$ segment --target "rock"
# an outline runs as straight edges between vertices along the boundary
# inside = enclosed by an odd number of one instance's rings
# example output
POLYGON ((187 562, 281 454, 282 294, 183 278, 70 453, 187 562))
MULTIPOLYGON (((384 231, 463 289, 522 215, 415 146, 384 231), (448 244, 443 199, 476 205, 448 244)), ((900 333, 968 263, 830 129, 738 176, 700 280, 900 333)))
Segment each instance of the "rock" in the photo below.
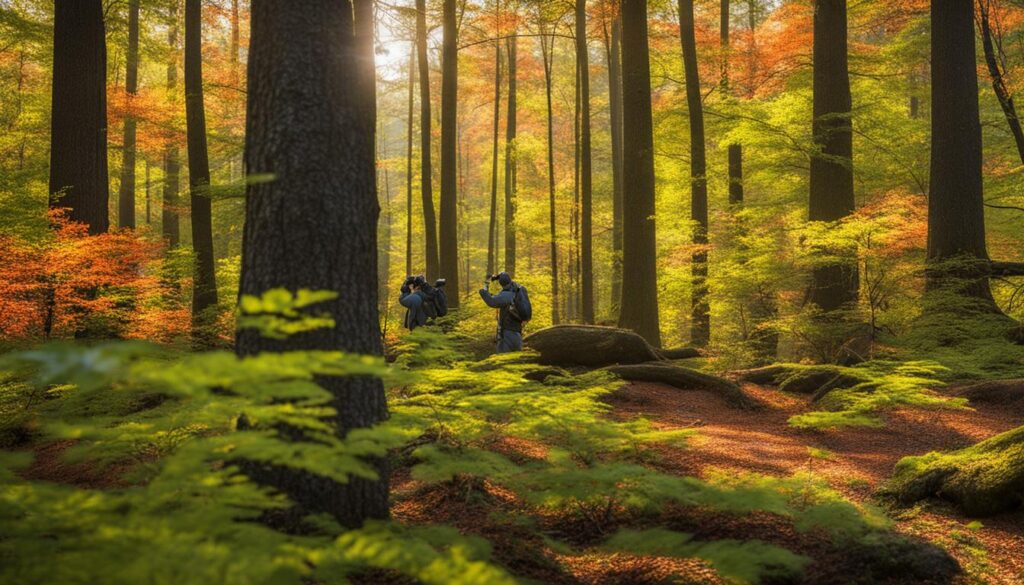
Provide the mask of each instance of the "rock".
POLYGON ((813 395, 815 401, 819 400, 833 390, 853 387, 861 383, 871 381, 867 376, 852 372, 847 368, 829 365, 821 365, 819 366, 794 366, 790 374, 780 381, 779 389, 788 392, 813 395))
POLYGON ((637 364, 661 360, 661 355, 640 336, 630 330, 608 327, 572 325, 560 325, 543 329, 527 337, 524 341, 525 346, 539 353, 538 362, 544 365, 567 366, 577 365, 597 368, 614 364, 637 364))
POLYGON ((732 381, 695 370, 662 362, 653 363, 612 366, 605 368, 626 380, 659 383, 682 389, 701 389, 711 391, 721 395, 732 407, 749 410, 758 409, 763 405, 743 391, 741 387, 732 381))
POLYGON ((777 385, 787 376, 793 372, 794 366, 782 364, 777 364, 757 368, 733 372, 733 374, 738 380, 763 385, 777 385))

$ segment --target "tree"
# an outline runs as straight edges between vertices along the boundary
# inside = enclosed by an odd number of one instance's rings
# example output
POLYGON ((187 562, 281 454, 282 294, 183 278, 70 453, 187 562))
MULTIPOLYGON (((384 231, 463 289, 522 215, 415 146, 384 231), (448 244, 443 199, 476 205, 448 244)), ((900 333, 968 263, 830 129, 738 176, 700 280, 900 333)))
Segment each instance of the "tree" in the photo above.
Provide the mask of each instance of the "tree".
POLYGON ((499 144, 501 93, 503 58, 503 53, 500 41, 495 41, 495 91, 493 117, 493 132, 490 205, 490 210, 488 230, 488 251, 487 270, 489 275, 493 275, 496 271, 497 257, 497 203, 498 181, 499 144))
MULTIPOLYGON (((239 355, 300 350, 339 350, 377 356, 382 355, 377 304, 377 262, 376 229, 379 212, 374 165, 364 153, 373 149, 375 121, 366 117, 360 87, 366 81, 353 35, 352 7, 348 0, 313 0, 299 4, 265 0, 253 2, 249 76, 246 164, 252 173, 273 173, 276 180, 247 186, 240 294, 258 296, 274 288, 343 291, 343 295, 315 307, 334 316, 333 325, 278 340, 265 338, 252 329, 239 331, 236 348, 239 355)), ((385 518, 388 513, 386 475, 382 467, 379 479, 352 478, 346 485, 308 473, 280 470, 265 475, 306 509, 331 513, 345 526, 354 527, 369 518, 385 518)), ((367 377, 322 377, 316 381, 332 393, 339 436, 375 424, 388 416, 381 380, 367 377)))
POLYGON ((439 261, 437 223, 433 202, 432 156, 431 135, 432 122, 428 55, 427 50, 426 0, 416 0, 416 41, 419 69, 420 97, 421 159, 421 189, 425 239, 425 268, 427 278, 439 277, 439 261))
POLYGON ((449 307, 457 308, 459 304, 459 268, 458 181, 458 135, 457 131, 458 89, 458 39, 456 0, 443 0, 443 54, 442 59, 441 154, 440 241, 440 275, 446 277, 451 290, 455 292, 449 300, 449 307))
POLYGON ((686 81, 686 89, 690 123, 691 161, 691 218, 694 224, 692 240, 697 249, 692 256, 691 343, 696 346, 706 346, 710 340, 710 316, 707 279, 708 273, 708 201, 704 117, 696 48, 693 0, 679 0, 680 31, 686 81))
POLYGON ((192 240, 195 257, 195 265, 193 287, 193 324, 201 339, 209 342, 206 329, 212 322, 208 311, 218 303, 213 247, 209 160, 207 146, 202 69, 202 0, 185 0, 185 78, 187 141, 189 172, 192 240))
POLYGON ((595 316, 593 282, 592 222, 592 199, 593 195, 592 174, 589 57, 587 41, 587 25, 586 0, 575 0, 575 41, 576 55, 579 71, 579 85, 581 105, 580 120, 580 170, 581 214, 580 220, 581 240, 581 278, 578 284, 581 300, 582 321, 587 324, 594 323, 595 316))
MULTIPOLYGON (((842 219, 854 211, 855 205, 852 160, 853 151, 851 114, 852 106, 849 78, 847 46, 847 19, 846 0, 816 0, 814 13, 813 130, 814 149, 810 161, 809 220, 814 221, 833 222, 842 219)), ((856 264, 840 260, 814 268, 808 300, 827 313, 857 301, 859 287, 856 264)))
POLYGON ((609 72, 609 99, 612 151, 613 201, 613 243, 611 303, 612 314, 617 315, 622 299, 622 273, 623 221, 622 116, 621 43, 621 17, 616 13, 612 22, 610 34, 606 35, 607 45, 607 57, 609 72))
POLYGON ((416 45, 412 44, 410 51, 409 68, 410 73, 408 90, 407 111, 407 159, 406 172, 407 194, 406 208, 407 212, 406 219, 406 252, 405 275, 412 276, 412 239, 413 225, 412 221, 413 213, 413 184, 414 126, 414 98, 416 79, 416 45))
MULTIPOLYGON (((179 204, 178 198, 180 187, 180 155, 178 145, 172 140, 167 143, 163 156, 164 170, 163 199, 162 206, 162 234, 170 247, 176 247, 180 240, 180 229, 177 208, 179 204)), ((168 30, 168 40, 169 56, 166 77, 166 86, 168 93, 173 96, 177 88, 178 69, 177 65, 178 43, 178 11, 179 0, 170 0, 169 7, 168 30)))
POLYGON ((508 72, 508 95, 506 129, 505 154, 505 270, 514 275, 516 270, 517 254, 516 242, 517 200, 517 147, 516 143, 517 127, 517 36, 513 34, 507 40, 508 72))
POLYGON ((661 343, 658 309, 656 251, 654 149, 646 0, 622 0, 623 127, 623 177, 625 185, 623 223, 623 295, 619 326, 633 330, 645 338, 652 346, 659 347, 661 343))
POLYGON ((977 15, 978 23, 982 36, 982 44, 986 63, 991 79, 993 90, 999 102, 1016 145, 1020 159, 1024 164, 1024 131, 1018 118, 1014 99, 1006 82, 1004 72, 1006 68, 1005 59, 1001 39, 994 38, 991 21, 992 0, 978 0, 979 7, 977 15))
POLYGON ((109 229, 108 206, 109 195, 106 132, 106 47, 103 14, 103 3, 99 0, 56 0, 54 4, 54 37, 49 189, 51 207, 68 208, 68 219, 86 224, 91 234, 103 233, 109 229))
POLYGON ((556 325, 560 322, 559 304, 560 300, 559 290, 557 230, 555 162, 554 153, 554 115, 552 89, 553 83, 554 36, 552 27, 551 33, 542 29, 540 38, 545 80, 545 92, 547 112, 547 151, 549 211, 550 261, 552 296, 551 304, 552 312, 552 323, 556 325))
POLYGON ((136 228, 135 210, 136 168, 136 129, 137 125, 133 110, 133 99, 138 93, 139 45, 139 0, 128 0, 128 44, 126 54, 126 67, 125 90, 128 107, 128 112, 124 119, 122 164, 119 191, 119 228, 136 228))

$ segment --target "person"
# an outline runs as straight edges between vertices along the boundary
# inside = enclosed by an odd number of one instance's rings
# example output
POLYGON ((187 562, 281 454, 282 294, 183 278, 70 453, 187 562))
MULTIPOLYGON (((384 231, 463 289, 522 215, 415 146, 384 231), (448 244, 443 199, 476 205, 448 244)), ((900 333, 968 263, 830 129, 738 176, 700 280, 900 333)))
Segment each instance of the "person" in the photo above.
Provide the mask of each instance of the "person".
POLYGON ((426 279, 422 276, 418 276, 414 277, 410 276, 406 280, 401 288, 401 293, 399 303, 407 309, 404 321, 404 326, 411 331, 418 327, 426 325, 428 320, 428 316, 425 308, 426 296, 423 289, 426 284, 426 279))
POLYGON ((522 340, 523 322, 515 318, 510 309, 515 299, 515 286, 508 272, 503 272, 494 277, 488 277, 484 282, 484 286, 479 292, 483 300, 489 307, 499 309, 498 317, 497 342, 497 354, 522 351, 522 340), (489 289, 490 283, 495 279, 503 289, 496 295, 491 295, 489 289))

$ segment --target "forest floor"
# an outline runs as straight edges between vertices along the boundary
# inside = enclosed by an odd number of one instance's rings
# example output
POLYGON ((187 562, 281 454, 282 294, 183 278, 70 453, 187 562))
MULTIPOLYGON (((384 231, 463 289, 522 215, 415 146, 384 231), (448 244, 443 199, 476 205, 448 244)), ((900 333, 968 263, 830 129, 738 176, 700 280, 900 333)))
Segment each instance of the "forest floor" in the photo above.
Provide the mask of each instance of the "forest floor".
MULTIPOLYGON (((697 431, 684 447, 657 446, 659 456, 652 465, 662 472, 704 478, 717 473, 752 473, 785 478, 801 472, 822 479, 852 502, 876 505, 875 492, 889 477, 896 462, 905 456, 960 448, 1021 425, 1024 411, 986 405, 960 410, 901 409, 885 413, 883 428, 849 428, 827 431, 795 429, 787 424, 787 418, 814 409, 807 398, 747 383, 744 390, 767 405, 761 412, 732 409, 716 394, 700 390, 681 390, 658 384, 632 382, 608 397, 612 417, 622 420, 644 417, 663 429, 692 429, 697 431)), ((543 534, 573 545, 573 551, 560 550, 558 544, 506 520, 520 512, 519 504, 492 485, 484 486, 484 506, 456 494, 417 489, 417 483, 399 469, 393 487, 397 502, 394 511, 396 519, 415 523, 423 521, 448 522, 489 539, 495 545, 495 557, 517 574, 543 582, 566 583, 720 583, 709 566, 696 559, 647 558, 607 552, 587 545, 600 539, 601 526, 566 526, 566 518, 541 520, 543 534)), ((942 503, 932 503, 908 509, 887 510, 896 531, 918 541, 933 543, 957 559, 966 572, 955 583, 1018 584, 1024 582, 1024 511, 982 520, 980 524, 942 503)), ((764 539, 813 558, 800 583, 884 582, 889 583, 925 582, 913 579, 857 577, 857 556, 814 541, 814 536, 796 534, 791 525, 765 513, 737 516, 689 511, 665 514, 657 524, 708 538, 764 539)), ((543 457, 537 446, 519 444, 500 449, 524 457, 543 457)))

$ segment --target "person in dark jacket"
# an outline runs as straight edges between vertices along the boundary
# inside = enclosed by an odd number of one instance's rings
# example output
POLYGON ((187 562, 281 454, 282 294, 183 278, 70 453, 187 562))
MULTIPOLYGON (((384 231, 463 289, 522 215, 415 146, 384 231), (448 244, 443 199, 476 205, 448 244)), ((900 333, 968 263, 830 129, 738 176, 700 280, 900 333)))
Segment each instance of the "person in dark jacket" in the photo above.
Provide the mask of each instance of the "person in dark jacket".
POLYGON ((503 272, 497 276, 497 280, 503 289, 496 295, 491 295, 489 291, 491 279, 485 280, 484 287, 479 292, 483 300, 489 307, 499 309, 498 317, 497 344, 497 353, 505 353, 522 351, 522 336, 523 324, 509 312, 515 298, 515 289, 510 274, 503 272))
POLYGON ((407 309, 404 321, 404 326, 411 331, 418 327, 426 325, 428 318, 424 305, 426 300, 426 296, 423 291, 426 281, 423 276, 408 277, 401 289, 401 293, 399 303, 407 309))

